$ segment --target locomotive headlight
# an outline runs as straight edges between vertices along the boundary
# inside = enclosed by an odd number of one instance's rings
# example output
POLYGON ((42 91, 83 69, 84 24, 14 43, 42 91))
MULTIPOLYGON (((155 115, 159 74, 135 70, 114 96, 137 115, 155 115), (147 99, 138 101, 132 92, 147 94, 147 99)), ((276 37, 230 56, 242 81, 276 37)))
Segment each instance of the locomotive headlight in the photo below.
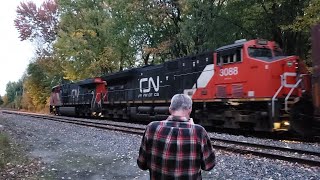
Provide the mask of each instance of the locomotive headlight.
POLYGON ((263 39, 259 39, 258 41, 257 39, 257 44, 262 45, 267 45, 268 43, 268 41, 263 39))
POLYGON ((288 60, 287 64, 290 68, 293 64, 293 62, 289 61, 288 60))

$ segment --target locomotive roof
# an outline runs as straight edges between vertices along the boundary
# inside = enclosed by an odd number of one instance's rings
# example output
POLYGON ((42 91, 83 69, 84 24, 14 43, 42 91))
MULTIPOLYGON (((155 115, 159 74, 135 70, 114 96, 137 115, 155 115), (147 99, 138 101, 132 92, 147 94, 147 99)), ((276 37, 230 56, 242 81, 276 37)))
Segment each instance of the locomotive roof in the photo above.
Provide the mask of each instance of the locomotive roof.
POLYGON ((108 82, 109 81, 116 80, 124 78, 127 78, 133 76, 135 74, 136 70, 135 68, 131 69, 121 71, 108 74, 107 74, 103 76, 102 75, 102 79, 108 82))
POLYGON ((133 77, 133 76, 138 74, 138 73, 150 70, 162 66, 162 64, 159 65, 148 65, 140 67, 129 69, 121 71, 108 74, 107 74, 103 76, 102 75, 102 79, 108 82, 110 81, 122 79, 127 78, 133 77))
POLYGON ((216 52, 218 52, 222 51, 236 48, 244 46, 242 45, 248 41, 242 41, 237 43, 236 43, 220 47, 221 48, 216 49, 216 52))
POLYGON ((92 78, 88 79, 82 80, 78 82, 76 82, 76 84, 81 85, 92 84, 96 84, 97 83, 96 78, 92 78))
POLYGON ((184 60, 188 59, 192 59, 195 57, 200 57, 204 56, 208 54, 212 54, 212 51, 209 51, 205 52, 197 54, 184 57, 177 58, 170 61, 167 61, 161 64, 155 65, 147 65, 130 69, 125 70, 108 74, 102 76, 102 79, 108 82, 112 81, 116 81, 126 79, 128 79, 147 71, 151 71, 155 69, 157 69, 163 67, 166 63, 174 61, 184 60))

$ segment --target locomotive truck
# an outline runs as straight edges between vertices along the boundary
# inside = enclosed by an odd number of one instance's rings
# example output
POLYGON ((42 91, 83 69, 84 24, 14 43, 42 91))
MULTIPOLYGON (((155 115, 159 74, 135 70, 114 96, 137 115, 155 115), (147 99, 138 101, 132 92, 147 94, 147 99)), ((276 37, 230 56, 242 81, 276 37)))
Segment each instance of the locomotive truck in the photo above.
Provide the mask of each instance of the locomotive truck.
MULTIPOLYGON (((320 91, 319 68, 320 63, 319 52, 314 51, 314 82, 312 87, 310 75, 305 64, 296 56, 286 56, 275 42, 260 39, 250 40, 243 39, 217 49, 213 52, 207 52, 164 62, 158 65, 150 65, 126 70, 76 82, 58 85, 52 88, 50 103, 50 112, 59 115, 84 116, 100 116, 110 119, 120 119, 129 121, 136 120, 144 120, 149 121, 165 119, 169 114, 170 99, 174 94, 181 93, 189 95, 193 101, 192 116, 195 122, 207 126, 212 126, 222 128, 241 129, 267 132, 292 130, 304 135, 312 133, 311 128, 319 124, 320 104, 319 96, 320 91), (313 117, 313 109, 316 109, 317 123, 313 117), (311 97, 311 92, 315 98, 313 107, 311 97)), ((314 44, 313 50, 319 49, 319 41, 314 44)), ((316 33, 319 39, 319 25, 316 33)))

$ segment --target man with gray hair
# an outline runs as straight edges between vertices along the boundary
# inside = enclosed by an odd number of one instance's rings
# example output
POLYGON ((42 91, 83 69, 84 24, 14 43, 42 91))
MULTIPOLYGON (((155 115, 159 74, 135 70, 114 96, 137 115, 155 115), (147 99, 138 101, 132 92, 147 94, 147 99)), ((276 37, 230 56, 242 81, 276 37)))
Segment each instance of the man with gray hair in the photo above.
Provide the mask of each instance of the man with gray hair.
POLYGON ((193 121, 190 117, 192 109, 192 101, 189 96, 182 94, 177 94, 172 97, 169 111, 171 115, 165 120, 151 122, 146 128, 141 144, 137 161, 139 168, 143 170, 149 170, 150 175, 150 179, 154 180, 161 179, 190 179, 195 180, 202 179, 201 173, 201 169, 208 171, 212 169, 215 165, 215 156, 210 139, 205 129, 201 126, 193 123, 193 121))

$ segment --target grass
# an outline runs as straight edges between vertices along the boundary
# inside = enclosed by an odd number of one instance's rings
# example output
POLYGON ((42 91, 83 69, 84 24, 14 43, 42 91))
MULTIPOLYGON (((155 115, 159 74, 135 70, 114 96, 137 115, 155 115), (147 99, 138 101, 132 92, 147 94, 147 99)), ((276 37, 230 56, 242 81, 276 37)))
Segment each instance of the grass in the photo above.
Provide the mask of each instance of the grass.
POLYGON ((32 180, 35 179, 39 179, 37 175, 39 168, 36 161, 33 161, 29 159, 19 145, 16 144, 11 142, 10 138, 5 134, 0 132, 0 178, 7 179, 28 179, 32 180))
MULTIPOLYGON (((0 179, 23 179, 34 180, 41 179, 38 177, 41 167, 41 163, 39 159, 33 158, 28 157, 26 150, 24 146, 18 143, 12 138, 10 136, 6 131, 0 131, 0 179)), ((5 119, 0 118, 0 123, 5 119)))
POLYGON ((2 169, 5 165, 11 161, 14 155, 13 156, 13 152, 12 148, 13 148, 10 143, 9 139, 5 134, 1 133, 0 134, 0 169, 2 169))

